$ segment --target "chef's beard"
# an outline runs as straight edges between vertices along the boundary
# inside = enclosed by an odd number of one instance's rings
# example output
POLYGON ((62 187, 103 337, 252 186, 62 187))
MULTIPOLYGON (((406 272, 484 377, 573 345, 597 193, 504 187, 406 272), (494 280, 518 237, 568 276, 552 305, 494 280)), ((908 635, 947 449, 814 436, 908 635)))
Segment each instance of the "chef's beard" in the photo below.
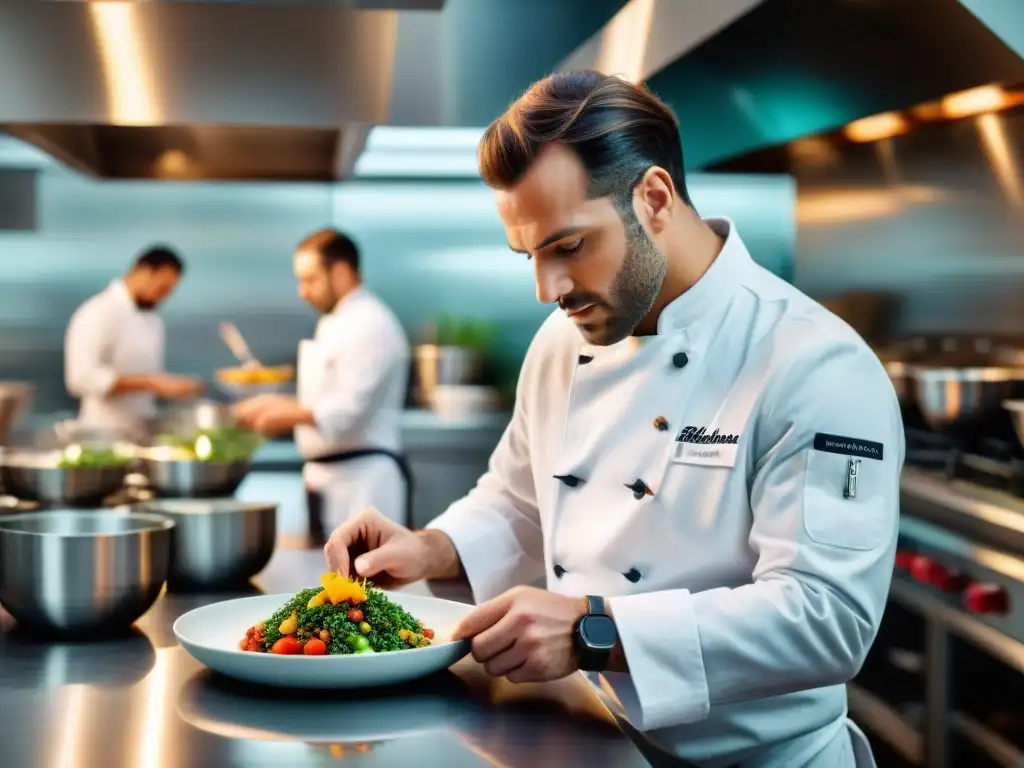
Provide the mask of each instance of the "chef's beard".
POLYGON ((598 346, 611 346, 629 337, 653 307, 662 286, 667 270, 667 262, 664 255, 650 238, 631 208, 623 211, 622 216, 626 229, 627 248, 623 263, 613 282, 609 297, 593 294, 578 294, 564 297, 558 302, 563 309, 570 310, 596 304, 605 309, 606 316, 603 322, 577 325, 586 342, 598 346))

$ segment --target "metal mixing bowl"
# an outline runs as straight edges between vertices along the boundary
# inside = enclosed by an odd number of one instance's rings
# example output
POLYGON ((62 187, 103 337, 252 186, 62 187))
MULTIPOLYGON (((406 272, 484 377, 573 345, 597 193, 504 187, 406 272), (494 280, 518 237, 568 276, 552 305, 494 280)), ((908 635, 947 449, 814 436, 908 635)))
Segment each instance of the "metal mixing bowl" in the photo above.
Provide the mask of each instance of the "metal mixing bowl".
POLYGON ((919 410, 929 426, 936 431, 950 431, 973 427, 983 422, 999 412, 1003 402, 1009 397, 1015 382, 1021 380, 1022 375, 1018 369, 1003 367, 950 368, 931 368, 924 366, 915 366, 912 370, 915 388, 915 397, 919 410))
POLYGON ((278 505, 271 503, 248 503, 232 499, 206 500, 168 499, 138 503, 133 508, 144 513, 165 516, 173 521, 171 569, 168 578, 168 590, 180 591, 231 587, 243 584, 264 569, 273 554, 276 541, 276 516, 278 505))
POLYGON ((58 466, 62 455, 61 450, 49 451, 18 449, 4 451, 0 465, 0 481, 7 492, 20 499, 40 502, 47 505, 66 505, 77 506, 98 504, 122 488, 129 468, 65 467, 58 466))
POLYGON ((141 470, 148 479, 150 488, 160 497, 185 499, 212 498, 232 496, 250 471, 252 460, 236 462, 223 462, 181 459, 175 459, 173 450, 168 446, 155 446, 150 448, 140 449, 137 456, 141 470))
POLYGON ((165 584, 169 570, 173 521, 162 516, 113 511, 54 510, 0 517, 0 603, 23 627, 49 634, 74 637, 123 633, 154 604, 165 584))

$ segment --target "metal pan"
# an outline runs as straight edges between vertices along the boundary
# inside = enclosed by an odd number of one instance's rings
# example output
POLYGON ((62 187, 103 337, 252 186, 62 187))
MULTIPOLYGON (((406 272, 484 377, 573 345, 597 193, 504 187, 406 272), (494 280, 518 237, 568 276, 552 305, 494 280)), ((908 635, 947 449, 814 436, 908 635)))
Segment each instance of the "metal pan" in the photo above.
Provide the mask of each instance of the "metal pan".
POLYGON ((918 365, 912 368, 916 404, 929 427, 940 432, 953 432, 977 427, 1000 413, 1004 401, 1010 397, 1015 383, 1024 379, 1024 372, 1017 368, 1005 367, 931 367, 918 365))

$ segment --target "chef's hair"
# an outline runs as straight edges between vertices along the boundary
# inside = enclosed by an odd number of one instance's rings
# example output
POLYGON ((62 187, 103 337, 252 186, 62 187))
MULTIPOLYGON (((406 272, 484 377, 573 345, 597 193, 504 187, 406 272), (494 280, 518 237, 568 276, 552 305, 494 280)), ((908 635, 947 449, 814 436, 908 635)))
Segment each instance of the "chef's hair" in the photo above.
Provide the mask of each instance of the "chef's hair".
POLYGON ((595 199, 611 195, 622 213, 632 212, 632 191, 650 167, 657 166, 668 172, 677 193, 688 206, 693 207, 685 183, 682 147, 678 122, 670 108, 645 88, 616 77, 589 70, 553 74, 535 83, 486 129, 479 145, 478 158, 480 174, 487 185, 496 189, 507 189, 515 185, 528 170, 544 146, 555 141, 574 150, 589 174, 589 196, 595 199))
POLYGON ((317 231, 305 238, 299 246, 298 250, 312 250, 319 254, 325 268, 329 268, 336 264, 348 264, 355 274, 359 274, 360 259, 358 247, 350 237, 335 229, 328 228, 317 231))
POLYGON ((153 246, 138 255, 134 263, 134 268, 141 268, 155 270, 169 268, 180 274, 184 272, 184 263, 180 256, 166 246, 153 246))

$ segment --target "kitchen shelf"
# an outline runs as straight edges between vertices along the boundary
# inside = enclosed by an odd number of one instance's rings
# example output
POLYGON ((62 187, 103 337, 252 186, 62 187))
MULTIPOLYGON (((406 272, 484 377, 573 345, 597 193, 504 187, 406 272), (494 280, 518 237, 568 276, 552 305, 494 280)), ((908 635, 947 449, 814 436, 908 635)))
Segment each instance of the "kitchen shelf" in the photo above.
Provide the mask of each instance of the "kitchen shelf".
POLYGON ((914 765, 924 766, 924 740, 922 734, 897 710, 880 698, 854 683, 848 683, 847 687, 849 711, 853 719, 860 725, 883 740, 906 761, 914 765))
POLYGON ((950 716, 950 726, 984 752, 1002 768, 1024 768, 1024 753, 1019 749, 990 728, 966 714, 954 711, 950 716))

